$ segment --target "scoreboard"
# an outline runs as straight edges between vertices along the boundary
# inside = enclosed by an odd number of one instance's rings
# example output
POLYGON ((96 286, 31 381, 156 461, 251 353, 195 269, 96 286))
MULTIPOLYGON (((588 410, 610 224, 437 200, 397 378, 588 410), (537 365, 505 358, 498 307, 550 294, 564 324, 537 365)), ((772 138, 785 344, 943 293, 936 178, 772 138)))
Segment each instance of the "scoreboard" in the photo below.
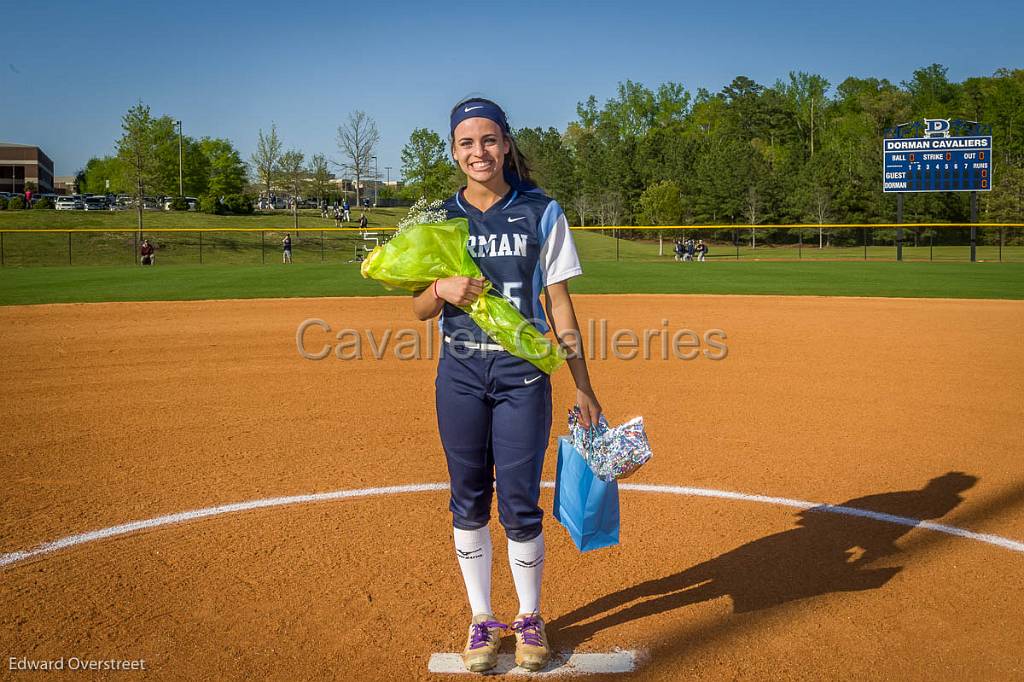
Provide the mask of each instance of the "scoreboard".
POLYGON ((951 136, 947 137, 901 138, 883 140, 883 192, 938 192, 961 191, 990 191, 992 186, 992 136, 951 136))

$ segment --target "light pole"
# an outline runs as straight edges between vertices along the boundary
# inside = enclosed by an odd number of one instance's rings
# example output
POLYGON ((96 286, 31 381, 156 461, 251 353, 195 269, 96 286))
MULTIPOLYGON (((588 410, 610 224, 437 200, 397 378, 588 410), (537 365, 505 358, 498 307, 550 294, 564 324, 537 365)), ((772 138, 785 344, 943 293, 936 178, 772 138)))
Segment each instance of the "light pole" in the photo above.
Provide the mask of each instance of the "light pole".
POLYGON ((374 162, 375 171, 374 176, 375 180, 374 195, 374 208, 378 207, 377 206, 378 200, 379 180, 378 161, 376 156, 371 157, 374 162))
POLYGON ((176 123, 178 127, 179 139, 179 196, 184 197, 183 188, 183 176, 182 153, 182 123, 179 119, 176 123))
MULTIPOLYGON (((389 190, 390 191, 390 171, 392 167, 388 166, 385 167, 386 171, 387 180, 386 182, 386 186, 389 190)), ((394 198, 393 195, 388 195, 392 198, 394 198)))

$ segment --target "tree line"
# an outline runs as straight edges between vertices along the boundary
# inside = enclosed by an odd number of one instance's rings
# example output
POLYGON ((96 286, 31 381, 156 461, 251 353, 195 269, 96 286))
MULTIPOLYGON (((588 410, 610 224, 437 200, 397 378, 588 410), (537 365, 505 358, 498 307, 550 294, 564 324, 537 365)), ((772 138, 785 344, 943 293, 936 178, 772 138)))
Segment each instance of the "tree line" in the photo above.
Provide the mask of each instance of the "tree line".
MULTIPOLYGON (((539 185, 559 201, 576 225, 767 225, 783 223, 882 223, 895 221, 895 195, 882 193, 881 142, 887 128, 923 118, 961 118, 991 125, 994 138, 993 191, 980 194, 981 220, 988 222, 1024 221, 1024 69, 1000 69, 992 75, 951 82, 945 67, 935 64, 915 70, 911 79, 897 84, 884 79, 848 77, 836 86, 820 75, 796 71, 768 86, 739 75, 717 93, 700 87, 694 94, 678 83, 668 82, 653 88, 629 80, 618 85, 616 95, 601 104, 593 95, 577 105, 576 118, 561 131, 553 127, 521 128, 513 131, 539 185)), ((356 193, 374 170, 371 163, 381 138, 373 118, 356 110, 337 128, 337 162, 319 152, 308 159, 298 150, 285 150, 275 125, 259 131, 256 151, 246 164, 228 139, 181 137, 183 194, 218 197, 279 191, 321 198, 333 193, 331 166, 353 179, 356 193)), ((141 101, 126 113, 116 155, 91 159, 80 175, 80 192, 178 195, 178 135, 171 117, 154 117, 141 101)), ((401 151, 403 197, 436 199, 449 195, 465 181, 452 160, 447 140, 429 128, 415 128, 401 151)), ((966 222, 969 217, 968 193, 907 194, 903 218, 908 222, 966 222)), ((835 230, 830 237, 840 240, 854 236, 835 230)))
POLYGON ((116 142, 116 154, 90 159, 77 176, 78 191, 90 194, 128 194, 136 199, 141 223, 145 196, 201 197, 202 209, 212 212, 252 212, 252 201, 257 193, 268 197, 276 192, 322 200, 339 194, 330 169, 331 164, 353 177, 357 204, 380 138, 375 122, 364 111, 353 112, 337 130, 337 145, 341 161, 331 161, 322 152, 307 158, 297 149, 285 149, 274 123, 267 132, 259 129, 256 150, 246 164, 230 140, 210 137, 196 138, 181 134, 176 122, 168 116, 155 117, 149 107, 140 101, 122 116, 122 135, 116 142))
MULTIPOLYGON (((717 93, 702 88, 692 93, 679 83, 667 82, 653 89, 632 81, 619 84, 616 95, 601 104, 593 95, 577 105, 577 117, 565 128, 524 128, 513 131, 539 185, 559 201, 576 225, 641 225, 882 223, 895 221, 896 196, 882 193, 882 140, 887 128, 922 118, 961 118, 991 125, 994 138, 993 190, 980 196, 981 220, 988 222, 1021 222, 1024 218, 1024 70, 1001 69, 991 76, 950 82, 945 67, 935 64, 914 71, 910 80, 895 84, 885 79, 850 77, 834 86, 824 76, 796 71, 768 86, 739 75, 717 93)), ((450 192, 459 180, 441 136, 418 128, 402 152, 408 193, 436 198, 450 192)), ((903 219, 908 222, 965 222, 970 218, 968 193, 907 194, 903 219)))

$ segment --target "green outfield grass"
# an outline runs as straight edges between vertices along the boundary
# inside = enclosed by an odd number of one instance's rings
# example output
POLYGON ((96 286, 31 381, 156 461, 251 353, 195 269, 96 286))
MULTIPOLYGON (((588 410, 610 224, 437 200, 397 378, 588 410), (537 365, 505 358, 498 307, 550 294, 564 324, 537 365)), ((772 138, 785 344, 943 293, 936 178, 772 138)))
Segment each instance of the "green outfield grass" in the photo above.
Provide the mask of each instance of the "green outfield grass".
MULTIPOLYGON (((572 291, 584 293, 664 293, 826 295, 1024 299, 1024 264, 837 262, 753 262, 663 263, 584 261, 585 275, 572 281, 572 291)), ((188 265, 150 268, 115 266, 10 268, 0 269, 0 305, 64 302, 224 299, 232 298, 402 295, 360 277, 357 263, 298 263, 288 266, 276 262, 263 266, 241 267, 234 265, 188 265)))

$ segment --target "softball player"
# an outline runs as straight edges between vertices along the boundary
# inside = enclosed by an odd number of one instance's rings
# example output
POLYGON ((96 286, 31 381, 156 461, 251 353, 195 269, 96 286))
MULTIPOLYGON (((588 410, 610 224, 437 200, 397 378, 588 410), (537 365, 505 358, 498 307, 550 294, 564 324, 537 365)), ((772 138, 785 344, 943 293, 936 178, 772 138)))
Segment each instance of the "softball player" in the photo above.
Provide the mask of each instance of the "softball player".
MULTIPOLYGON (((463 658, 468 670, 481 673, 496 666, 500 637, 507 626, 496 620, 491 607, 492 542, 488 526, 493 488, 496 480, 499 520, 507 536, 509 561, 519 601, 519 612, 511 627, 516 636, 516 664, 531 671, 543 668, 551 656, 539 605, 545 552, 539 498, 541 472, 551 426, 551 386, 549 376, 495 344, 457 305, 467 305, 481 295, 484 279, 454 277, 439 280, 414 296, 414 311, 422 321, 439 315, 443 341, 436 382, 436 411, 449 473, 455 549, 473 614, 463 658)), ((450 217, 466 217, 469 224, 468 249, 486 279, 544 333, 550 322, 561 345, 569 352, 568 366, 577 388, 576 396, 585 424, 596 422, 602 412, 590 383, 579 328, 566 282, 582 272, 567 220, 558 204, 532 184, 524 156, 519 152, 502 109, 490 100, 475 98, 461 102, 450 112, 451 154, 467 178, 467 184, 444 204, 450 217)))

